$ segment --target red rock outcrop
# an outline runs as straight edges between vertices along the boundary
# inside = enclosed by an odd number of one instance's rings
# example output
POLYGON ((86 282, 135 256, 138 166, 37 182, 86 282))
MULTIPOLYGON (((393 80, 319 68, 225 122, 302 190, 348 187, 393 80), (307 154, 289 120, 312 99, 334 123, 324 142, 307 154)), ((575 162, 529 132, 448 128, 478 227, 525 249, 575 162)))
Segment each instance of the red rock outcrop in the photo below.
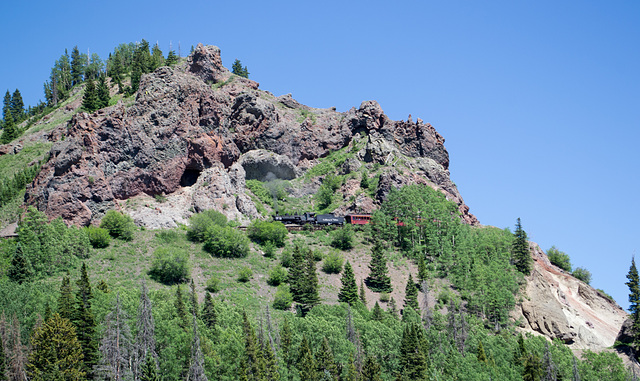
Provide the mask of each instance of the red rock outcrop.
POLYGON ((458 204, 466 222, 474 225, 478 221, 470 214, 448 172, 449 159, 442 136, 430 125, 420 121, 391 121, 375 101, 363 102, 359 108, 340 113, 332 109, 313 109, 298 103, 289 95, 278 97, 260 89, 257 82, 232 75, 222 64, 218 47, 199 45, 181 68, 162 67, 142 77, 134 105, 127 107, 122 103, 91 114, 78 113, 64 130, 57 131, 51 136, 65 136, 51 149, 51 158, 27 192, 26 201, 52 217, 59 216, 74 224, 87 225, 100 218, 107 210, 118 207, 120 201, 141 195, 168 195, 188 187, 198 186, 186 196, 191 209, 215 207, 230 215, 255 215, 255 208, 244 194, 244 172, 238 161, 242 154, 256 150, 265 150, 286 158, 287 171, 299 174, 316 160, 353 143, 357 138, 365 142, 358 154, 358 160, 388 166, 381 178, 376 201, 359 200, 361 205, 372 205, 385 197, 391 186, 422 182, 439 189, 458 204), (210 179, 217 179, 213 188, 210 179))

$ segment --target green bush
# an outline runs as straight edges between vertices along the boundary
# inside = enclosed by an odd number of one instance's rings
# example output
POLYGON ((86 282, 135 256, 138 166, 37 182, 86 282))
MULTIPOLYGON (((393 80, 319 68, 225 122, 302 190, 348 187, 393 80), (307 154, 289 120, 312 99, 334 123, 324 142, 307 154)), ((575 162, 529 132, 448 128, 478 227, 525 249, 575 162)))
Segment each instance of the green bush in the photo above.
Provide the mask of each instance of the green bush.
POLYGON ((173 243, 179 240, 182 234, 175 230, 163 230, 156 233, 155 236, 157 238, 162 242, 165 243, 173 243))
POLYGON ((215 277, 211 277, 207 282, 205 288, 205 290, 211 293, 216 293, 220 291, 222 289, 219 278, 215 277))
POLYGON ((108 230, 98 227, 93 226, 89 226, 84 228, 90 243, 91 243, 92 247, 97 248, 105 248, 109 246, 111 237, 108 230))
POLYGON ((553 245, 546 253, 551 263, 555 265, 568 272, 571 272, 572 268, 569 255, 559 250, 553 245))
POLYGON ((343 263, 343 258, 336 252, 330 252, 326 257, 323 263, 322 268, 323 271, 328 274, 337 274, 342 271, 343 263))
POLYGON ((250 267, 244 266, 239 271, 237 280, 244 283, 249 281, 253 276, 253 273, 250 267))
POLYGON ((582 267, 578 267, 573 271, 572 275, 576 278, 588 284, 590 284, 591 279, 592 275, 587 269, 582 267))
POLYGON ((283 285, 278 286, 277 290, 274 297, 273 308, 280 310, 286 310, 290 309, 293 302, 293 297, 290 291, 288 286, 283 284, 283 285))
POLYGON ((112 237, 127 241, 131 241, 133 238, 133 234, 135 230, 135 225, 131 217, 114 210, 109 210, 103 218, 100 224, 100 228, 106 229, 112 237))
POLYGON ((190 271, 188 261, 188 255, 185 251, 170 247, 160 247, 153 252, 155 257, 149 272, 151 278, 161 283, 169 285, 184 282, 189 278, 190 271))
POLYGON ((253 241, 259 244, 266 244, 267 242, 271 242, 278 247, 284 247, 288 231, 282 222, 276 221, 271 222, 267 221, 253 220, 247 229, 247 236, 253 241))
POLYGON ((338 249, 345 250, 351 250, 354 246, 354 234, 352 229, 350 225, 347 225, 342 228, 339 228, 333 231, 332 236, 331 246, 338 249))
POLYGON ((249 239, 241 232, 229 227, 223 227, 216 225, 214 225, 209 227, 205 235, 204 249, 215 257, 235 258, 246 257, 249 252, 249 239))
POLYGON ((214 210, 208 210, 192 215, 189 220, 189 227, 187 231, 187 238, 194 242, 202 242, 205 240, 206 232, 210 227, 215 225, 223 227, 227 225, 227 217, 221 213, 214 210))
POLYGON ((389 293, 385 292, 381 292, 383 293, 380 293, 380 302, 382 302, 386 303, 390 301, 390 297, 389 293))
POLYGON ((287 282, 288 273, 286 269, 282 267, 275 267, 269 274, 269 278, 267 279, 267 283, 272 286, 276 287, 283 283, 287 282))
POLYGON ((271 241, 267 241, 262 247, 264 251, 264 256, 268 258, 272 258, 275 256, 276 250, 275 246, 271 241))
POLYGON ((293 260, 291 251, 288 249, 284 249, 281 255, 280 262, 283 268, 290 268, 292 264, 293 260))

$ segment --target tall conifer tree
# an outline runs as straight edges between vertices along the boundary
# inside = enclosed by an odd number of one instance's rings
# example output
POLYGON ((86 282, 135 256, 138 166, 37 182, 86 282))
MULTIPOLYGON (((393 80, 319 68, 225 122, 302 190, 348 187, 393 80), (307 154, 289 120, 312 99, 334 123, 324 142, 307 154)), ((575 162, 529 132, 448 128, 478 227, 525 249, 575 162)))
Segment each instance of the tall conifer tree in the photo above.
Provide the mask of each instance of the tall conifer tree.
POLYGON ((73 323, 76 328, 76 333, 82 348, 83 357, 85 366, 84 370, 89 378, 92 378, 93 368, 96 364, 97 342, 95 336, 96 322, 92 311, 91 300, 93 296, 85 263, 82 264, 80 278, 76 283, 77 287, 76 296, 76 304, 73 319, 73 323))
POLYGON ((302 338, 298 352, 297 368, 299 372, 301 380, 312 381, 318 380, 318 374, 316 368, 316 362, 312 353, 308 340, 304 334, 302 338))
POLYGON ((526 275, 529 275, 531 271, 533 261, 530 252, 526 232, 522 228, 520 218, 517 218, 516 229, 514 233, 515 239, 512 248, 512 261, 518 271, 526 275))
POLYGON ((352 267, 349 261, 347 261, 344 267, 344 270, 341 279, 342 286, 338 295, 338 301, 346 303, 353 305, 358 299, 358 289, 352 267))
POLYGON ((13 94, 11 100, 11 113, 13 118, 16 123, 18 123, 23 120, 24 114, 24 103, 20 92, 17 88, 13 94))
POLYGON ((405 291, 405 295, 404 308, 411 307, 416 311, 420 310, 419 309, 417 298, 418 294, 418 290, 414 281, 410 273, 406 286, 405 291))
POLYGON ((384 248, 380 240, 377 239, 372 250, 372 257, 369 265, 370 273, 368 277, 365 280, 366 285, 374 292, 392 292, 393 290, 389 276, 385 257, 384 248))
POLYGON ((63 277, 62 283, 60 289, 60 294, 58 300, 57 312, 61 317, 69 320, 73 319, 74 310, 74 306, 73 291, 70 282, 69 273, 63 277))
POLYGON ((90 77, 86 82, 85 92, 84 94, 82 106, 89 112, 92 112, 98 109, 98 104, 97 91, 94 80, 90 77))
POLYGON ((217 315, 214 303, 212 298, 209 292, 206 292, 202 310, 201 315, 202 319, 205 324, 209 329, 213 329, 217 323, 217 315))
POLYGON ((75 329, 69 320, 63 318, 55 312, 50 319, 33 331, 31 342, 32 348, 28 364, 28 374, 31 380, 38 381, 61 380, 80 380, 84 379, 82 348, 77 338, 75 329))
POLYGON ((85 69, 85 60, 80 53, 80 52, 76 44, 72 50, 71 57, 71 77, 73 86, 80 84, 82 82, 85 69))
POLYGON ((193 315, 193 337, 191 349, 190 367, 188 372, 187 381, 208 381, 207 377, 204 370, 204 360, 202 352, 200 345, 200 340, 199 335, 197 329, 197 322, 196 317, 197 316, 193 315))
POLYGON ((632 257, 632 262, 627 276, 628 282, 625 283, 629 288, 629 310, 631 314, 632 324, 634 335, 632 346, 637 350, 640 346, 640 278, 636 266, 634 257, 632 257))

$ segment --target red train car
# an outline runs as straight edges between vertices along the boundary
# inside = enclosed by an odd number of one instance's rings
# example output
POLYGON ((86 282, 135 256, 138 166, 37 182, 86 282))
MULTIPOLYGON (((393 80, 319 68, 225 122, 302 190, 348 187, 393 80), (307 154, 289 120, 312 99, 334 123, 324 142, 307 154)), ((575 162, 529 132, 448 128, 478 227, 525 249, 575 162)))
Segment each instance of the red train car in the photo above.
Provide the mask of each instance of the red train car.
POLYGON ((365 225, 370 223, 371 221, 371 215, 369 214, 352 214, 350 215, 346 215, 345 218, 348 224, 361 225, 365 225))

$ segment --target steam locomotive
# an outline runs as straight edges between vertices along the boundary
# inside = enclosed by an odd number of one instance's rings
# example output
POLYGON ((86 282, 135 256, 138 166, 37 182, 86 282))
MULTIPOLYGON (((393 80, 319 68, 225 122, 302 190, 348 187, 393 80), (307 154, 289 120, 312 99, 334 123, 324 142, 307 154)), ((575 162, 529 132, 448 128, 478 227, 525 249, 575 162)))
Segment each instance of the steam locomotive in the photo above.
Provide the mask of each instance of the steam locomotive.
POLYGON ((324 214, 319 214, 308 212, 301 214, 292 214, 294 215, 287 214, 281 215, 277 214, 273 217, 274 221, 280 221, 286 225, 291 224, 302 225, 306 224, 327 225, 344 225, 345 223, 349 224, 364 225, 369 223, 371 219, 371 214, 351 214, 344 217, 337 216, 332 213, 324 214))

